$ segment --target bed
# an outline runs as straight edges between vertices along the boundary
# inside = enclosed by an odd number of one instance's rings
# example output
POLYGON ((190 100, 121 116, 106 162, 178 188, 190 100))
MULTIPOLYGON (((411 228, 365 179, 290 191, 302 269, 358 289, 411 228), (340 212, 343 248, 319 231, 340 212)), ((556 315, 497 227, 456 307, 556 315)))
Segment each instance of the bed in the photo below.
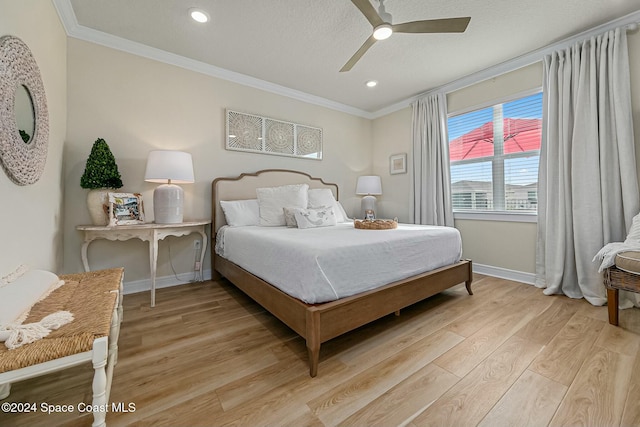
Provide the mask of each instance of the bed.
MULTIPOLYGON (((365 290, 343 297, 337 295, 337 299, 325 301, 326 297, 319 297, 317 303, 307 302, 290 295, 273 284, 238 264, 212 250, 212 268, 215 278, 224 277, 306 340, 309 360, 309 372, 312 377, 317 376, 321 344, 331 339, 392 313, 398 314, 401 309, 464 282, 469 295, 473 294, 471 289, 472 275, 472 264, 470 260, 455 259, 443 266, 377 285, 373 289, 361 288, 365 290)), ((307 184, 309 189, 330 189, 337 201, 339 194, 338 186, 302 172, 278 169, 271 169, 250 173, 244 173, 237 177, 216 178, 212 184, 212 215, 214 248, 220 247, 217 234, 226 224, 225 216, 222 211, 220 202, 256 199, 256 188, 275 187, 293 184, 307 184)), ((359 230, 355 233, 366 233, 380 235, 388 231, 359 230)), ((260 227, 266 229, 285 228, 281 227, 260 227)), ((339 224, 342 229, 349 225, 339 224)), ((280 279, 274 278, 274 283, 280 279)))

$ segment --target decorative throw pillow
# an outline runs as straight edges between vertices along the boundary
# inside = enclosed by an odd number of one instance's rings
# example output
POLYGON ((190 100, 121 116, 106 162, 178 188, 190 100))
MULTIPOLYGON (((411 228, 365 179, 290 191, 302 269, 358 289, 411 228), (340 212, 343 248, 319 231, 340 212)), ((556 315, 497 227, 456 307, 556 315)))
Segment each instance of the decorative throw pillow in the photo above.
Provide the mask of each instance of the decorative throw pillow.
POLYGON ((286 207, 293 207, 306 208, 308 203, 308 184, 298 184, 296 185, 288 185, 276 187, 258 188, 256 190, 259 207, 259 226, 282 226, 286 225, 283 208, 286 207))
POLYGON ((294 213, 298 228, 302 229, 320 227, 335 226, 337 223, 333 207, 321 207, 319 208, 298 209, 294 213))
POLYGON ((332 207, 336 216, 336 222, 345 222, 347 219, 346 214, 342 213, 344 211, 335 198, 332 191, 328 188, 321 189, 309 189, 308 194, 308 208, 328 207, 332 207))
POLYGON ((633 218, 631 227, 624 243, 640 243, 640 213, 633 218))
POLYGON ((226 222, 229 226, 235 227, 240 226, 255 226, 259 225, 259 205, 257 199, 249 199, 251 200, 220 201, 220 204, 225 216, 226 222))

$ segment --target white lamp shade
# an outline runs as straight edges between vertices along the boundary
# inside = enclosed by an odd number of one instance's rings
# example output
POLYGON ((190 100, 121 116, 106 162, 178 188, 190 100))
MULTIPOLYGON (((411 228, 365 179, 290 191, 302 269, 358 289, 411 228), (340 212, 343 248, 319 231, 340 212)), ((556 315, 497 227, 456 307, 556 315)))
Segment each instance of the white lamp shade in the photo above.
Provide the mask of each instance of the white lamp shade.
POLYGON ((161 183, 184 184, 194 182, 194 175, 192 157, 190 153, 178 151, 162 150, 156 150, 150 152, 148 156, 144 180, 148 182, 161 183))
POLYGON ((360 176, 357 181, 356 192, 357 195, 381 195, 382 193, 381 178, 378 176, 360 176))

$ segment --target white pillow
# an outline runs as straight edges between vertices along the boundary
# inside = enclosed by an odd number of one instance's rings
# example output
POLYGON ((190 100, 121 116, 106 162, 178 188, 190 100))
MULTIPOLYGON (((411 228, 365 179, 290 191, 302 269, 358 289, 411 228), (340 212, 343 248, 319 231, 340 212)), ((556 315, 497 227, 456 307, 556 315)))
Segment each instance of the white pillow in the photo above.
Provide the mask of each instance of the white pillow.
POLYGON ((293 207, 306 208, 308 203, 308 184, 297 184, 295 185, 288 185, 276 187, 258 188, 256 190, 259 207, 259 225, 264 226, 282 226, 286 225, 283 208, 286 207, 293 207))
MULTIPOLYGON (((33 305, 46 296, 52 291, 57 288, 60 281, 57 275, 48 271, 38 270, 30 270, 18 278, 10 282, 0 286, 0 329, 5 325, 12 323, 21 323, 24 319, 24 315, 28 313, 33 305)), ((9 337, 9 331, 0 332, 0 342, 3 342, 9 337)))
POLYGON ((631 227, 624 243, 640 243, 640 213, 633 218, 631 227))
MULTIPOLYGON (((350 219, 345 210, 341 202, 337 201, 337 212, 340 212, 345 220, 341 222, 346 222, 350 220, 350 219)), ((340 214, 337 213, 337 218, 340 214)))
POLYGON ((327 188, 321 189, 309 189, 308 194, 308 208, 328 207, 332 207, 336 216, 336 222, 344 222, 348 219, 343 209, 336 200, 331 190, 327 188))
POLYGON ((240 226, 244 226, 259 225, 259 205, 257 199, 250 199, 248 200, 226 201, 220 201, 220 204, 225 216, 226 222, 229 226, 235 227, 240 226))
POLYGON ((335 226, 337 222, 333 207, 322 207, 316 208, 299 209, 295 210, 295 217, 298 228, 302 229, 311 228, 331 226, 335 226))

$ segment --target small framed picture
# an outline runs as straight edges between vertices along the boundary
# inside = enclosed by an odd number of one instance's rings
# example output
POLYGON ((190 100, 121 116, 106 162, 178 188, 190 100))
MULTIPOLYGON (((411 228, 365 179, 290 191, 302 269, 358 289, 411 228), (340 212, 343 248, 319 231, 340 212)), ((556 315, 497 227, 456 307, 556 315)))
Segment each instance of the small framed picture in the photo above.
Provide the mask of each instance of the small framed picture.
POLYGON ((137 224, 141 224, 145 222, 144 217, 144 211, 141 193, 108 193, 109 213, 109 225, 111 226, 137 224))
POLYGON ((375 220, 375 214, 373 210, 369 209, 368 208, 365 212, 365 220, 375 220))
POLYGON ((406 166, 407 158, 407 153, 402 153, 400 154, 395 154, 390 156, 390 174, 402 174, 407 172, 407 164, 406 166))

